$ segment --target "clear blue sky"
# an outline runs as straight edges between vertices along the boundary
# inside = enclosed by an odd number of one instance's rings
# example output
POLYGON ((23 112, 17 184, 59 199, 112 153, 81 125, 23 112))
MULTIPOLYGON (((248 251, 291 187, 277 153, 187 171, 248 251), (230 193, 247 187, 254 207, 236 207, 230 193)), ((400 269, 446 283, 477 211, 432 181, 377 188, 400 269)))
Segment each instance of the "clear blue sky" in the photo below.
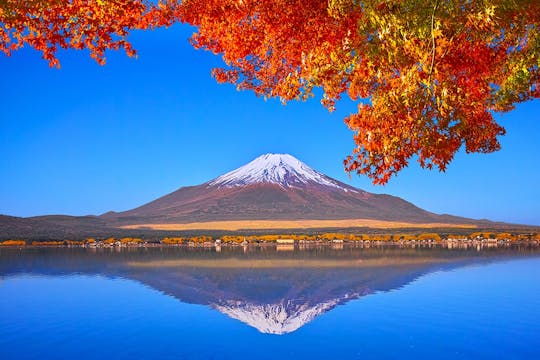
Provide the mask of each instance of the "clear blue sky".
POLYGON ((331 115, 314 99, 304 103, 296 102, 283 106, 276 100, 265 101, 249 92, 239 92, 231 85, 218 85, 210 75, 210 69, 221 64, 220 58, 209 53, 193 50, 187 40, 193 30, 185 25, 165 30, 135 33, 130 39, 139 52, 139 59, 128 58, 123 52, 109 53, 107 66, 100 67, 83 52, 64 52, 60 54, 61 70, 51 69, 35 50, 24 49, 8 57, 0 55, 1 78, 0 87, 0 213, 18 216, 53 214, 83 215, 130 209, 184 186, 199 184, 244 164, 261 154, 269 152, 290 153, 321 172, 367 191, 397 195, 427 210, 469 217, 540 225, 540 153, 538 137, 540 133, 540 101, 528 102, 499 118, 509 133, 502 139, 503 150, 492 155, 459 153, 445 174, 421 169, 416 162, 385 186, 372 186, 369 180, 355 175, 350 179, 343 169, 341 160, 353 150, 352 134, 341 120, 356 108, 352 102, 343 101, 331 115))

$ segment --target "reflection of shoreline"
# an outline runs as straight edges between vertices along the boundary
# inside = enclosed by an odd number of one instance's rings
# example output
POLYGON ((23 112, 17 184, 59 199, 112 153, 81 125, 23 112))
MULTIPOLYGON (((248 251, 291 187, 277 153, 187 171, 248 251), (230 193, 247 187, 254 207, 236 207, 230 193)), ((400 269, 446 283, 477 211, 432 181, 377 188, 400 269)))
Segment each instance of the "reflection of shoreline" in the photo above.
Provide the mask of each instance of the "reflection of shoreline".
POLYGON ((293 244, 278 244, 277 246, 276 244, 276 249, 278 252, 281 251, 294 251, 295 249, 295 245, 293 244))

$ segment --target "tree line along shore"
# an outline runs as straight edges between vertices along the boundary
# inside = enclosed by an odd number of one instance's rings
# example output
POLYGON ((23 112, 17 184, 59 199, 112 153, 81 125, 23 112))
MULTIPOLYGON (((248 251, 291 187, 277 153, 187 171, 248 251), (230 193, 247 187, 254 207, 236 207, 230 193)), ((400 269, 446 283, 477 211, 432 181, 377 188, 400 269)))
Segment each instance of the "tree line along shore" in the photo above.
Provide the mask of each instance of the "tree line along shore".
POLYGON ((220 237, 206 236, 174 237, 165 237, 158 241, 134 237, 127 237, 117 238, 113 237, 103 238, 88 238, 83 240, 31 241, 19 239, 11 239, 0 242, 0 246, 5 247, 11 246, 20 247, 32 246, 36 247, 53 246, 84 247, 132 247, 155 246, 176 246, 180 245, 197 246, 268 244, 299 244, 312 243, 317 244, 356 243, 379 244, 482 244, 510 244, 515 243, 540 244, 540 233, 479 232, 474 232, 467 235, 455 235, 451 234, 441 235, 437 233, 403 234, 353 234, 337 233, 325 233, 313 235, 290 234, 254 235, 225 235, 220 237))

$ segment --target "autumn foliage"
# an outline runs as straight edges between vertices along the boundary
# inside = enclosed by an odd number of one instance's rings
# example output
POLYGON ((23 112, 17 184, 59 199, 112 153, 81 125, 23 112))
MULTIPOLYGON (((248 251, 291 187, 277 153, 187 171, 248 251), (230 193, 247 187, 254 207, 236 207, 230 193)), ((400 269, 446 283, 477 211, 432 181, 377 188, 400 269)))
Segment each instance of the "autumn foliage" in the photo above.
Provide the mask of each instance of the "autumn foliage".
POLYGON ((192 237, 167 237, 162 239, 161 242, 163 244, 172 245, 176 245, 183 244, 191 242, 192 243, 196 243, 200 244, 212 242, 213 238, 210 236, 194 236, 192 237))
POLYGON ((26 241, 22 240, 6 240, 1 242, 0 241, 0 246, 24 246, 26 245, 26 241))
POLYGON ((540 5, 539 1, 391 0, 331 0, 327 1, 279 0, 268 1, 252 0, 185 0, 181 19, 199 27, 192 40, 195 47, 222 54, 227 67, 213 71, 217 81, 235 83, 239 89, 250 89, 265 97, 278 97, 284 101, 308 98, 317 86, 324 90, 322 102, 330 111, 345 93, 358 103, 358 111, 344 120, 353 132, 356 147, 345 161, 345 169, 370 176, 376 183, 385 183, 415 156, 423 167, 444 169, 463 145, 467 152, 491 152, 501 148, 497 138, 505 130, 494 121, 492 111, 509 111, 515 103, 539 96, 540 37, 539 33, 540 5))
POLYGON ((143 0, 4 0, 0 4, 0 50, 9 55, 13 51, 22 47, 26 44, 43 53, 43 58, 47 60, 51 66, 60 66, 56 54, 59 48, 69 49, 89 49, 91 57, 101 64, 105 64, 105 50, 117 50, 123 48, 129 56, 135 56, 135 51, 127 40, 127 36, 132 29, 146 29, 161 25, 165 14, 164 5, 155 5, 143 0))
POLYGON ((42 0, 28 1, 6 0, 0 3, 0 49, 7 53, 27 44, 41 51, 53 66, 58 63, 54 55, 58 48, 86 48, 102 64, 105 50, 123 48, 132 56, 134 51, 126 40, 128 31, 182 22, 196 26, 197 31, 191 40, 194 47, 222 55, 225 67, 212 70, 217 81, 231 83, 265 97, 276 97, 283 101, 308 99, 316 88, 322 88, 322 104, 332 111, 344 95, 358 103, 358 110, 344 120, 353 132, 355 147, 344 162, 346 170, 371 177, 375 183, 383 184, 416 157, 422 167, 444 170, 461 147, 468 152, 490 153, 501 148, 498 139, 506 131, 493 119, 493 113, 510 111, 516 103, 540 97, 540 2, 528 0, 313 0, 191 0, 150 3, 140 0, 42 0))

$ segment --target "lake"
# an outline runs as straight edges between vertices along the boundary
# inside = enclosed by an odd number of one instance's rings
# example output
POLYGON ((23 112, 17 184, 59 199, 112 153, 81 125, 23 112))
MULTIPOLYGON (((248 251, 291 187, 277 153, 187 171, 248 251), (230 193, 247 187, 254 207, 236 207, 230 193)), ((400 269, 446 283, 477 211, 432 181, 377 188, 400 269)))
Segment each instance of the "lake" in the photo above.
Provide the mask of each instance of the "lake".
POLYGON ((192 248, 182 247, 105 249, 55 248, 0 248, 0 359, 363 359, 540 359, 540 250, 529 247, 477 248, 401 248, 393 246, 365 248, 345 245, 337 247, 270 247, 192 248))

